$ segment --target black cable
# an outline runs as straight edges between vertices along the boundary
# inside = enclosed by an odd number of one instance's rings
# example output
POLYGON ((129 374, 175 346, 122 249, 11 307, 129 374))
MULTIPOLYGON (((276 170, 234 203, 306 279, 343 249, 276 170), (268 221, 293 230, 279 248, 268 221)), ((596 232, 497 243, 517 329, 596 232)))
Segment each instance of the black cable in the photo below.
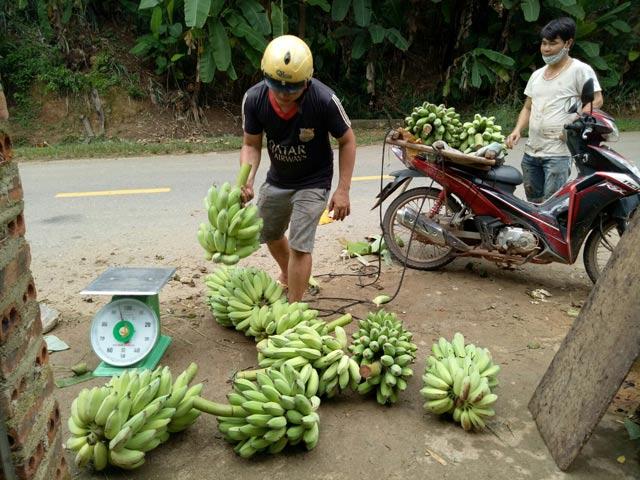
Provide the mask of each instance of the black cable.
MULTIPOLYGON (((425 203, 427 196, 426 198, 426 194, 422 199, 422 201, 416 216, 415 220, 412 225, 411 232, 407 246, 407 250, 404 259, 402 273, 399 281, 396 290, 387 303, 391 303, 395 299, 399 293, 403 283, 407 268, 408 259, 410 252, 411 245, 413 241, 417 223, 425 203)), ((432 179, 431 184, 428 188, 432 188, 436 180, 432 179)), ((384 234, 384 226, 381 220, 380 227, 384 234)), ((385 144, 386 142, 386 136, 385 138, 385 144)), ((391 231, 390 235, 393 233, 391 231)))
MULTIPOLYGON (((378 255, 378 263, 376 271, 366 273, 367 266, 364 265, 359 267, 359 270, 366 270, 356 273, 330 273, 314 275, 314 278, 327 276, 331 278, 357 276, 358 278, 356 285, 362 288, 373 285, 379 281, 381 275, 382 259, 381 251, 378 255), (375 279, 367 284, 362 282, 362 277, 370 277, 375 275, 375 279)), ((320 317, 328 316, 340 313, 344 314, 345 309, 355 305, 371 303, 367 300, 338 297, 316 297, 308 303, 318 302, 325 300, 341 300, 351 302, 335 309, 326 309, 316 308, 316 310, 325 313, 320 317)), ((384 162, 387 144, 386 139, 393 129, 389 129, 385 135, 382 150, 380 168, 380 184, 379 186, 380 194, 382 194, 383 186, 384 162)), ((379 220, 379 224, 382 236, 381 244, 384 236, 384 231, 382 219, 382 206, 383 202, 378 206, 379 220)))
MULTIPOLYGON (((366 270, 355 273, 329 273, 316 275, 313 277, 322 277, 327 276, 331 278, 354 276, 358 276, 358 281, 357 285, 362 288, 373 285, 379 281, 381 275, 382 263, 382 255, 379 254, 377 269, 372 272, 366 272, 367 266, 360 266, 358 270, 366 270), (369 277, 375 275, 375 279, 367 284, 362 282, 362 277, 369 277)), ((339 297, 320 297, 312 299, 309 303, 318 302, 329 300, 333 301, 337 300, 350 302, 335 309, 315 308, 320 312, 324 312, 318 317, 324 317, 336 314, 344 314, 346 308, 361 304, 367 304, 371 302, 367 300, 339 297)), ((416 219, 413 223, 405 257, 401 277, 395 292, 387 304, 394 300, 397 296, 401 288, 406 273, 408 258, 416 227, 418 218, 422 211, 426 199, 426 195, 422 200, 416 219)), ((380 168, 380 183, 379 188, 381 196, 383 189, 384 162, 387 145, 387 138, 392 129, 389 129, 385 135, 382 150, 380 168)), ((385 202, 380 202, 378 209, 380 230, 382 235, 381 242, 383 241, 385 232, 383 223, 382 204, 385 202)), ((354 319, 359 319, 355 315, 354 319)), ((432 179, 432 186, 434 182, 432 179)))

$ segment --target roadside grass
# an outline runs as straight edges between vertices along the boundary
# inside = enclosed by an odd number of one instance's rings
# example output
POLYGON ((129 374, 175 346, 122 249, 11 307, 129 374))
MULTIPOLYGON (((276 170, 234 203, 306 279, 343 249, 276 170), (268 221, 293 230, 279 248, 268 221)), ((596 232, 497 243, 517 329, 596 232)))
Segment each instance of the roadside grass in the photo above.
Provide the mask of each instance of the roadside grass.
POLYGON ((616 123, 620 131, 625 132, 640 131, 640 114, 635 118, 626 118, 616 119, 616 123))
MULTIPOLYGON (((174 140, 158 143, 116 139, 108 140, 96 140, 89 143, 64 143, 40 147, 26 146, 20 146, 14 147, 14 157, 19 161, 83 158, 95 158, 118 157, 176 154, 202 153, 240 150, 242 143, 242 137, 229 135, 221 137, 205 137, 191 141, 179 140, 174 140)), ((373 128, 375 129, 354 129, 358 145, 361 146, 382 143, 387 129, 373 128)), ((334 141, 334 146, 338 145, 334 141)))
MULTIPOLYGON (((42 147, 24 146, 18 146, 14 148, 14 157, 19 161, 83 158, 96 158, 140 156, 174 154, 196 154, 201 153, 231 151, 240 149, 243 141, 240 136, 227 135, 220 137, 204 137, 192 141, 180 140, 174 140, 158 143, 118 139, 95 140, 90 143, 64 143, 42 147)), ((354 127, 358 146, 382 144, 388 129, 379 127, 371 128, 362 128, 354 127)), ((510 132, 518 112, 505 108, 492 112, 496 118, 496 123, 503 125, 503 132, 510 132)), ((615 120, 621 132, 640 131, 640 117, 638 118, 619 118, 615 120)), ((333 147, 337 146, 336 141, 332 140, 333 147)))
POLYGON ((44 160, 82 158, 93 158, 139 156, 171 154, 202 153, 216 151, 235 150, 241 148, 242 140, 240 136, 225 136, 219 137, 203 138, 197 141, 174 140, 158 143, 118 139, 106 140, 96 140, 89 143, 64 143, 42 147, 20 146, 14 148, 14 157, 19 160, 44 160))

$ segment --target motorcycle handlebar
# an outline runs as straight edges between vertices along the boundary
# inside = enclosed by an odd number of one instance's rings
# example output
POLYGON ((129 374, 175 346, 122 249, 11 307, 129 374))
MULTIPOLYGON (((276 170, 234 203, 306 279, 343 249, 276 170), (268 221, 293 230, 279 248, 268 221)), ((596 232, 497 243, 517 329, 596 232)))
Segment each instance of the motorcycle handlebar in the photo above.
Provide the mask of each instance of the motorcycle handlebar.
POLYGON ((577 120, 573 122, 564 126, 565 129, 570 130, 580 131, 583 127, 583 123, 581 120, 577 120))

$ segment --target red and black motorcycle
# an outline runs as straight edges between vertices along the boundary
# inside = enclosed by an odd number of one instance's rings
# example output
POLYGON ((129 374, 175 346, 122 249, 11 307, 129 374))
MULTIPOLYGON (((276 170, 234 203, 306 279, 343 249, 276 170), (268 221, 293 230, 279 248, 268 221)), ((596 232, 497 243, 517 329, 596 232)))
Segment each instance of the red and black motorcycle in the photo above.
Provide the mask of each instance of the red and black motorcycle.
MULTIPOLYGON (((581 246, 585 243, 583 258, 586 270, 593 283, 597 280, 640 200, 640 170, 602 142, 617 134, 614 120, 602 111, 594 110, 579 115, 575 121, 565 126, 567 143, 579 175, 542 204, 530 203, 514 196, 516 186, 522 183, 522 175, 516 168, 504 165, 483 171, 446 161, 446 152, 438 154, 435 161, 416 155, 407 155, 406 150, 395 146, 390 147, 407 168, 390 174, 395 177, 378 195, 378 205, 400 188, 404 191, 389 204, 383 219, 384 239, 394 257, 412 268, 431 270, 442 267, 458 257, 481 257, 506 265, 555 262, 573 264, 577 259, 581 246), (408 189, 409 182, 416 177, 427 177, 433 181, 432 185, 408 189)), ((581 98, 583 106, 593 101, 593 83, 590 79, 584 86, 581 98)), ((569 110, 576 114, 580 105, 576 102, 569 110)))

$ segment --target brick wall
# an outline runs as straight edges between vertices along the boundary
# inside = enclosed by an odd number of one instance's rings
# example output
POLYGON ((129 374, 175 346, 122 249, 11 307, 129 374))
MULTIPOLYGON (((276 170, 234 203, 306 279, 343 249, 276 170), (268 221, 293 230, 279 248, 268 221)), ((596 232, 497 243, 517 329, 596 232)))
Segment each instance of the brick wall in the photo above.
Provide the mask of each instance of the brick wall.
MULTIPOLYGON (((70 478, 62 449, 59 406, 53 394, 54 387, 52 371, 48 363, 48 353, 42 334, 39 306, 36 297, 36 289, 30 269, 30 249, 24 237, 25 229, 23 193, 17 164, 11 159, 11 147, 9 137, 0 133, 0 407, 5 417, 9 443, 16 475, 18 479, 57 480, 70 478)), ((5 479, 0 467, 0 480, 5 479)))

